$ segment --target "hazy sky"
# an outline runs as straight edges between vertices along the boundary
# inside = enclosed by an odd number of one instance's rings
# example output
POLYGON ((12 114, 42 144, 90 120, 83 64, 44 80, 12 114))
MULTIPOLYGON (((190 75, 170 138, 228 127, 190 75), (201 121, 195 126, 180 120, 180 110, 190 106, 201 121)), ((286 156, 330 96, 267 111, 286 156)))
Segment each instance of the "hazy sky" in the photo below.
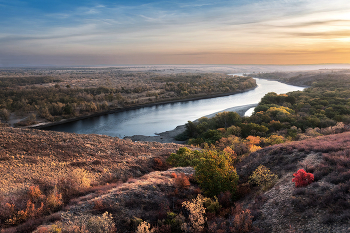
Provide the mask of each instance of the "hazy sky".
POLYGON ((350 0, 211 0, 177 1, 137 0, 130 1, 88 0, 84 1, 74 0, 0 0, 0 66, 51 65, 107 65, 130 64, 304 64, 327 63, 350 63, 350 0))

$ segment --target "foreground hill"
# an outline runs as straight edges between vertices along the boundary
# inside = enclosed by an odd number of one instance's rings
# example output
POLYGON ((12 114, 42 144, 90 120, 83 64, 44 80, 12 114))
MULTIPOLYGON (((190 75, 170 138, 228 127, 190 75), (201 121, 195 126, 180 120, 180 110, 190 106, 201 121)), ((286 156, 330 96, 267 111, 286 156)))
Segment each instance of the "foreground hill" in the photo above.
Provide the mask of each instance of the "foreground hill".
MULTIPOLYGON (((104 189, 115 187, 119 183, 134 177, 138 177, 155 170, 163 170, 165 165, 165 158, 181 146, 173 143, 163 144, 155 142, 134 142, 106 136, 96 135, 83 135, 27 129, 20 129, 0 126, 0 229, 20 224, 34 216, 18 216, 19 211, 26 210, 28 189, 39 186, 42 194, 48 197, 55 191, 56 186, 62 189, 62 196, 53 204, 54 208, 43 211, 46 215, 54 212, 61 207, 69 203, 72 198, 91 192, 91 188, 101 185, 105 185, 104 189), (9 218, 16 216, 16 221, 9 222, 9 218)), ((46 202, 39 198, 34 207, 40 209, 40 202, 44 201, 46 209, 46 202)), ((33 194, 29 199, 33 202, 33 194)))
POLYGON ((259 165, 263 165, 269 168, 273 173, 278 175, 279 179, 272 189, 257 196, 248 196, 244 202, 252 211, 255 211, 255 219, 254 223, 261 229, 265 229, 266 232, 301 232, 349 232, 350 228, 350 132, 325 136, 271 146, 252 153, 237 166, 237 172, 240 176, 241 182, 247 180, 249 176, 259 165), (306 187, 298 187, 297 189, 292 181, 293 175, 298 169, 303 169, 307 172, 314 174, 314 182, 306 187))
POLYGON ((39 180, 45 178, 48 182, 52 182, 72 170, 77 168, 84 169, 89 172, 89 177, 92 181, 97 183, 121 180, 126 180, 131 177, 137 177, 154 170, 154 158, 158 158, 162 160, 171 153, 178 149, 180 145, 172 143, 166 144, 162 144, 154 142, 133 142, 130 140, 124 140, 107 136, 97 135, 84 135, 55 132, 27 129, 21 129, 6 127, 0 129, 0 179, 1 194, 6 195, 10 193, 15 193, 34 184, 39 180))
MULTIPOLYGON (((167 168, 164 159, 181 146, 176 144, 144 143, 97 135, 82 135, 26 129, 0 128, 0 192, 1 232, 101 232, 134 232, 143 220, 148 221, 155 232, 180 232, 184 223, 189 223, 189 216, 183 206, 184 201, 194 199, 201 191, 193 179, 194 169, 190 167, 184 168, 167 168), (57 189, 61 192, 62 196, 58 195, 57 189)), ((224 195, 220 196, 218 201, 203 199, 206 207, 203 229, 208 232, 349 232, 350 226, 350 131, 339 134, 324 136, 266 147, 248 155, 236 165, 240 186, 239 192, 240 196, 232 209, 224 195), (259 186, 249 185, 249 177, 262 164, 279 177, 274 186, 263 189, 259 186), (314 175, 314 182, 307 186, 296 188, 292 180, 293 174, 301 168, 314 175)))

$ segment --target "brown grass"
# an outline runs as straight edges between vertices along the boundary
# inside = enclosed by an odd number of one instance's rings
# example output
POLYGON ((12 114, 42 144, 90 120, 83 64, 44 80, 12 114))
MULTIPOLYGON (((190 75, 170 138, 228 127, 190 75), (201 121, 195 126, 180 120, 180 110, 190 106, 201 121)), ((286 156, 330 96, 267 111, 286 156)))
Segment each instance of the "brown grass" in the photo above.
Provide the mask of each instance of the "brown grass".
POLYGON ((156 169, 164 169, 166 166, 164 157, 178 149, 181 145, 173 144, 162 144, 154 142, 136 143, 129 140, 123 140, 111 137, 94 135, 82 135, 26 129, 21 129, 2 127, 0 131, 0 178, 0 224, 0 228, 7 219, 16 217, 12 223, 17 224, 23 222, 26 217, 31 218, 43 202, 44 212, 49 213, 59 210, 62 206, 62 202, 69 203, 71 199, 91 193, 102 193, 118 186, 112 184, 133 177, 139 177, 156 169), (12 198, 3 198, 7 196, 12 198))

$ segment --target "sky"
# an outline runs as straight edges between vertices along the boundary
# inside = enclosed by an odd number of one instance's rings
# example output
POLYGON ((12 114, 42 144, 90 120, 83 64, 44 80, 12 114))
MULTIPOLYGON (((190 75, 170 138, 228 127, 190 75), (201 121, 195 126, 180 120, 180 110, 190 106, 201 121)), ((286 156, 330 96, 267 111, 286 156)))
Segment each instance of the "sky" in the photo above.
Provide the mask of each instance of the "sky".
POLYGON ((334 63, 350 63, 350 0, 343 0, 211 0, 177 1, 137 0, 131 1, 117 0, 113 1, 105 0, 0 0, 0 67, 17 66, 85 66, 143 64, 311 64, 334 63))

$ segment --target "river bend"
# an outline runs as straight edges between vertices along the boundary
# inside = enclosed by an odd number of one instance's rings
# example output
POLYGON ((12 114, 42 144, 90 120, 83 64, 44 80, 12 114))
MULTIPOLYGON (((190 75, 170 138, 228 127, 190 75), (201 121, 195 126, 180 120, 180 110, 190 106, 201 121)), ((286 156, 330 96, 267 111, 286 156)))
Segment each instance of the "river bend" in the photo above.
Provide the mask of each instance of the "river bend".
POLYGON ((55 131, 68 132, 82 134, 99 134, 122 138, 126 136, 138 135, 153 136, 159 133, 174 129, 176 126, 185 124, 188 120, 193 121, 201 117, 233 107, 258 103, 265 94, 269 92, 275 92, 279 94, 294 91, 303 90, 304 88, 273 81, 255 78, 258 86, 254 89, 246 92, 220 97, 190 101, 166 104, 132 110, 94 117, 58 125, 52 126, 46 129, 55 131))

